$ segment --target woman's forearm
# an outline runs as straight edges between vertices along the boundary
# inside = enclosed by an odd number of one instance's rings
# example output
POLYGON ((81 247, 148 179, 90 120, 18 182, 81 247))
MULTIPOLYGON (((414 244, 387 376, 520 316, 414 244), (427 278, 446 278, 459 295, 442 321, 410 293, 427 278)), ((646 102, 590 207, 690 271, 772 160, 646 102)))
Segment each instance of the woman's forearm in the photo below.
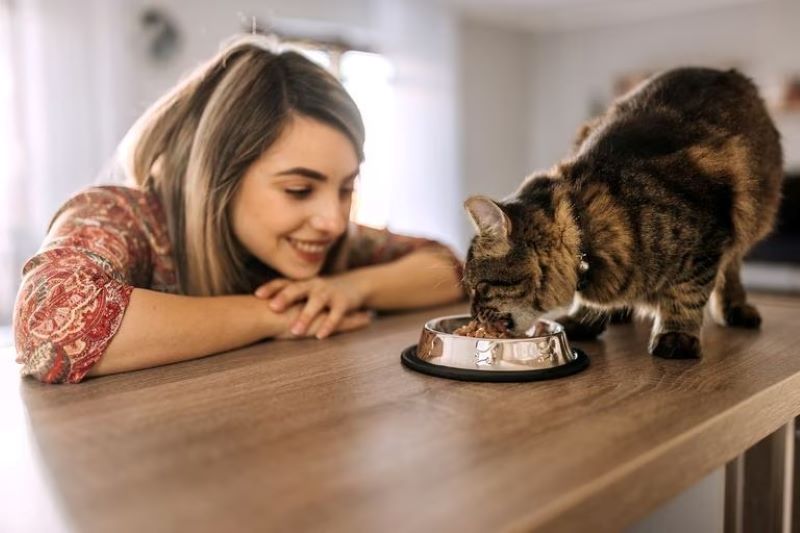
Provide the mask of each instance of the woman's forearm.
POLYGON ((430 248, 417 251, 390 263, 363 268, 350 272, 361 286, 366 296, 365 305, 370 308, 378 310, 398 310, 449 303, 463 298, 464 294, 453 257, 449 252, 430 248))
POLYGON ((151 367, 174 362, 197 358, 243 346, 280 333, 281 317, 271 312, 264 302, 248 295, 240 295, 209 297, 194 297, 169 294, 143 289, 134 289, 120 327, 102 357, 88 375, 102 375, 151 367))

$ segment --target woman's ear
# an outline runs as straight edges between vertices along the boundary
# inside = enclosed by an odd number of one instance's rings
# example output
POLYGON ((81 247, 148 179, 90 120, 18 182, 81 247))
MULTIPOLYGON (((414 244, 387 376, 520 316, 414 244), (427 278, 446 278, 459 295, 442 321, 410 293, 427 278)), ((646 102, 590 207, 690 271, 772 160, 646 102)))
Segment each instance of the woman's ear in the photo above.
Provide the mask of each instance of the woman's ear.
POLYGON ((511 221, 502 209, 492 200, 484 196, 472 196, 465 201, 464 206, 473 224, 480 235, 497 237, 505 240, 510 236, 511 230, 511 221))

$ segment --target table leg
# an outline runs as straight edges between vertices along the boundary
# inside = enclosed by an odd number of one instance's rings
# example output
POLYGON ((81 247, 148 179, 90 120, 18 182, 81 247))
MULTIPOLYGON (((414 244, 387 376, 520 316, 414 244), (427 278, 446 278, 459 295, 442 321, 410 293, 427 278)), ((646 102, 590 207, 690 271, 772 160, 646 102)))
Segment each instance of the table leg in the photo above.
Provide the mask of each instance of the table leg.
POLYGON ((792 420, 726 465, 725 509, 725 533, 789 533, 792 529, 792 496, 794 485, 795 424, 792 420))

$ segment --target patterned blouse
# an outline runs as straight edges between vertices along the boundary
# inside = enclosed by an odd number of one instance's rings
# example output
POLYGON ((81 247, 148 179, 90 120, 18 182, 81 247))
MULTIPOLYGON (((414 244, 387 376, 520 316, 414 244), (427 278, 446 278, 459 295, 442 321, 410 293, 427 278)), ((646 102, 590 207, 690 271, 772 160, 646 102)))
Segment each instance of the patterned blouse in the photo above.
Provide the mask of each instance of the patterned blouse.
MULTIPOLYGON (((47 383, 80 382, 101 357, 120 326, 133 288, 146 288, 169 293, 178 293, 178 284, 165 217, 160 202, 154 193, 121 186, 91 187, 68 200, 54 216, 48 235, 38 253, 23 266, 23 276, 14 311, 14 326, 17 362, 22 364, 21 374, 32 376, 47 383)), ((343 268, 349 269, 389 262, 424 246, 443 246, 431 240, 404 236, 363 226, 351 225, 344 248, 343 268)), ((461 264, 448 249, 457 270, 461 264)))

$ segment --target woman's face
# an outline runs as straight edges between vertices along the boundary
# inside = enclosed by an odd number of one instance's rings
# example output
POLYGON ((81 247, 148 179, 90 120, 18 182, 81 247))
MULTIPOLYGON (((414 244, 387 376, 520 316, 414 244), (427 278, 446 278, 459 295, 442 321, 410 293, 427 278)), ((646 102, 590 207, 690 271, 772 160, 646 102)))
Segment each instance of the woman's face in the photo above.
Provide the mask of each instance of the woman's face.
POLYGON ((246 171, 232 203, 232 221, 234 234, 242 245, 259 260, 288 278, 298 280, 310 278, 319 274, 330 248, 345 231, 348 223, 354 182, 359 170, 359 162, 353 143, 339 130, 318 121, 295 114, 280 136, 246 171))

